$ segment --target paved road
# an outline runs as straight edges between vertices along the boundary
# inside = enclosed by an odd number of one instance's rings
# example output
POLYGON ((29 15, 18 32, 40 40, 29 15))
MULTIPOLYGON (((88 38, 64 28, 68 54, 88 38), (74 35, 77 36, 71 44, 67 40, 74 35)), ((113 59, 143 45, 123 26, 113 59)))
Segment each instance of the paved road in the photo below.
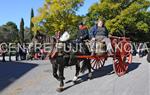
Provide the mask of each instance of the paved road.
POLYGON ((51 64, 47 61, 37 61, 19 62, 15 62, 0 63, 0 95, 150 95, 150 84, 149 80, 150 76, 150 63, 146 62, 146 58, 140 59, 138 57, 134 57, 133 63, 130 65, 129 69, 129 73, 121 77, 118 77, 118 76, 114 74, 109 74, 112 70, 112 59, 108 59, 106 63, 105 67, 98 71, 94 72, 93 71, 94 79, 92 80, 86 80, 87 75, 86 74, 80 74, 82 82, 76 85, 74 85, 69 81, 73 78, 74 74, 74 67, 65 69, 65 73, 66 81, 65 79, 66 85, 65 83, 66 90, 61 93, 56 92, 56 89, 58 85, 58 81, 57 81, 52 77, 52 73, 51 64))

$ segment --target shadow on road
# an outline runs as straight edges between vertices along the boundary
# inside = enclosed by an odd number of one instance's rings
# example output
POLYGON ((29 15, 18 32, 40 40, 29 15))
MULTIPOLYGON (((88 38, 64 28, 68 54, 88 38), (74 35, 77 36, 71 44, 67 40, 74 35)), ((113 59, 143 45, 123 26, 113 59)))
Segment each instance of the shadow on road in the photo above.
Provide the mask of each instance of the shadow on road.
POLYGON ((0 62, 0 92, 6 88, 11 84, 14 82, 29 71, 39 65, 35 64, 28 63, 16 62, 6 62, 4 63, 0 62))
MULTIPOLYGON (((110 65, 104 66, 103 68, 93 71, 93 74, 92 79, 98 78, 108 75, 115 74, 111 72, 113 72, 113 64, 110 65)), ((83 82, 86 82, 88 79, 88 74, 87 74, 80 76, 81 77, 78 77, 82 79, 77 82, 76 83, 76 84, 68 86, 69 87, 64 88, 64 90, 66 90, 70 88, 83 82)), ((129 64, 129 66, 128 73, 133 71, 139 67, 141 63, 131 63, 133 64, 129 64)), ((69 83, 73 81, 71 80, 70 80, 65 83, 69 83)))
POLYGON ((129 64, 128 72, 134 71, 136 69, 141 65, 141 63, 137 63, 133 62, 132 64, 129 64))

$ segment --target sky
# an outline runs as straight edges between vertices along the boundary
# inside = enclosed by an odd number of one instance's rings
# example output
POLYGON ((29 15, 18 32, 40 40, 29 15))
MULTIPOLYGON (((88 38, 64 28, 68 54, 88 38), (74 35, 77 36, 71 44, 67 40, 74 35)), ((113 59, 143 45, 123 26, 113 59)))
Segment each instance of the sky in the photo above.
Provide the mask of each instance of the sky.
MULTIPOLYGON (((25 23, 25 26, 29 27, 30 25, 30 18, 31 8, 33 8, 34 9, 35 17, 38 13, 38 8, 42 7, 44 0, 1 0, 0 5, 0 25, 4 25, 5 24, 9 21, 12 21, 16 23, 19 29, 19 26, 21 18, 23 18, 25 23)), ((77 13, 79 15, 85 15, 88 11, 89 7, 94 3, 98 2, 100 0, 85 0, 85 2, 84 6, 81 7, 77 13)))

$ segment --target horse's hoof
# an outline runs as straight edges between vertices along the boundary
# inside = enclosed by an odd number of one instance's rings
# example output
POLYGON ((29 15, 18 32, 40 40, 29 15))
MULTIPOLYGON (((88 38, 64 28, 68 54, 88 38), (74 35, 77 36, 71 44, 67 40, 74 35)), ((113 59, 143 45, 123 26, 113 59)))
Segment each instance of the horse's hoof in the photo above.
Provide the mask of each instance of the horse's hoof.
POLYGON ((60 87, 56 89, 57 92, 61 92, 65 89, 62 87, 60 87))
POLYGON ((58 76, 55 76, 53 77, 59 81, 60 80, 58 76))
POLYGON ((92 80, 92 73, 89 73, 88 78, 90 80, 92 80))
POLYGON ((79 84, 78 83, 78 81, 73 81, 73 85, 79 84))
POLYGON ((92 77, 87 78, 90 80, 92 80, 92 77))
POLYGON ((78 77, 75 76, 72 81, 74 83, 72 84, 77 84, 78 77))
POLYGON ((75 82, 73 81, 77 81, 78 77, 75 76, 72 81, 75 82))

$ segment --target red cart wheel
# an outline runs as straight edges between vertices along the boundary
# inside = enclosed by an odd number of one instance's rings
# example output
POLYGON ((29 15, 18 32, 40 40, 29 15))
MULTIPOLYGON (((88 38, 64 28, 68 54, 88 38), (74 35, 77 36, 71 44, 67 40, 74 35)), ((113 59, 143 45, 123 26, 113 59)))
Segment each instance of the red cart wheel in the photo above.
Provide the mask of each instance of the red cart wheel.
POLYGON ((132 52, 131 54, 132 47, 130 41, 124 38, 122 40, 117 43, 117 44, 119 47, 120 48, 115 48, 114 62, 113 66, 115 73, 119 76, 121 76, 125 74, 126 72, 127 74, 128 66, 131 62, 132 64, 132 52))
POLYGON ((93 70, 95 70, 99 69, 104 66, 105 62, 105 58, 100 58, 102 59, 91 59, 91 66, 93 70))
POLYGON ((116 57, 114 60, 114 64, 113 65, 115 73, 119 76, 121 76, 127 73, 128 67, 128 66, 132 61, 132 54, 127 55, 129 56, 125 56, 121 58, 122 57, 116 57))

